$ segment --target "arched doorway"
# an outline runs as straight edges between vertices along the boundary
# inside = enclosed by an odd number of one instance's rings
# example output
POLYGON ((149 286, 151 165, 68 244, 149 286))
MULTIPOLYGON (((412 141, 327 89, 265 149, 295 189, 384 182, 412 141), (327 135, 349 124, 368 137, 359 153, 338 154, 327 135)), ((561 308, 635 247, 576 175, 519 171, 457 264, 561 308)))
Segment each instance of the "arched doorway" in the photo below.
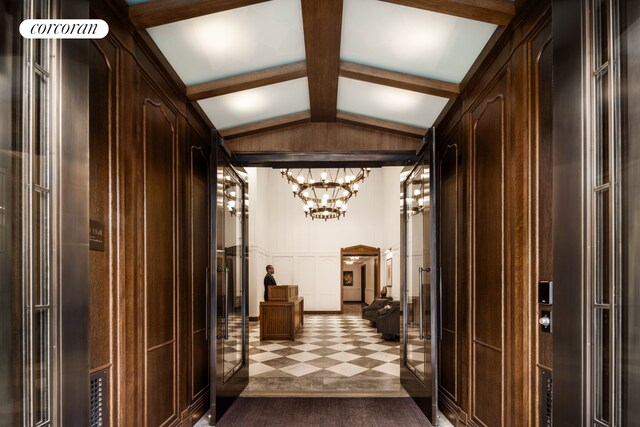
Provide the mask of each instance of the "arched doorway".
POLYGON ((350 246, 352 247, 341 248, 340 264, 341 266, 340 270, 341 292, 340 301, 341 299, 341 312, 344 311, 344 275, 345 271, 344 267, 345 263, 345 259, 350 259, 350 257, 371 257, 374 259, 373 274, 373 280, 371 284, 373 285, 373 294, 374 298, 379 295, 380 289, 380 248, 377 248, 363 245, 350 246))

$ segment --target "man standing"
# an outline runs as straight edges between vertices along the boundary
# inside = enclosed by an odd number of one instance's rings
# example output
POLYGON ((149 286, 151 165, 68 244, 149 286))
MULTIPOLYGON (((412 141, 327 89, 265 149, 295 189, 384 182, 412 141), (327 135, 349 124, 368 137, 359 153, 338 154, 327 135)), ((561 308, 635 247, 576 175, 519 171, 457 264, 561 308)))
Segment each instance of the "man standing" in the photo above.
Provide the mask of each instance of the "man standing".
POLYGON ((270 286, 275 286, 276 282, 273 276, 274 272, 274 267, 271 265, 267 265, 266 268, 267 273, 264 278, 264 285, 265 289, 264 294, 264 300, 267 301, 268 299, 268 294, 267 287, 270 286))

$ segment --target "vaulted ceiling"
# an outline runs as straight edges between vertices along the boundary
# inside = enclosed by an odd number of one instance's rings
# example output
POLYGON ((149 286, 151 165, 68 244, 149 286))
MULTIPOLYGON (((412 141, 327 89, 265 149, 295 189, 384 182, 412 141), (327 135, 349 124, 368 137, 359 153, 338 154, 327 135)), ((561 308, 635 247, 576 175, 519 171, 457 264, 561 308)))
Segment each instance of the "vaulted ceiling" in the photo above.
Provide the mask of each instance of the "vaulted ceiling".
POLYGON ((129 18, 139 30, 147 32, 186 87, 186 95, 201 108, 218 131, 228 141, 254 136, 249 142, 268 135, 274 140, 273 132, 278 128, 280 138, 293 138, 286 132, 295 128, 298 136, 310 133, 343 134, 345 129, 333 129, 341 124, 376 131, 370 138, 384 139, 386 133, 416 140, 423 136, 451 99, 458 95, 461 83, 497 28, 508 24, 514 13, 514 3, 509 0, 289 0, 159 0, 151 1, 129 0, 129 18))

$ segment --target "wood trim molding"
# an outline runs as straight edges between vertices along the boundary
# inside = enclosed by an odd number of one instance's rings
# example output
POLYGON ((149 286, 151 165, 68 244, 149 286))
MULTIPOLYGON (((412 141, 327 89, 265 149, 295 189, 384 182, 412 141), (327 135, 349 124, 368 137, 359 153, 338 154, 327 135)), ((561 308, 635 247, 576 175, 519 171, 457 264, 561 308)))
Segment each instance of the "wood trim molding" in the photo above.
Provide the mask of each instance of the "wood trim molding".
POLYGON ((257 133, 281 128, 298 124, 305 123, 310 121, 311 115, 309 111, 305 111, 285 116, 278 117, 244 125, 219 131, 222 136, 226 138, 236 138, 251 135, 257 133))
POLYGON ((504 26, 508 25, 515 14, 515 2, 508 0, 382 0, 391 3, 441 13, 460 17, 504 26))
POLYGON ((304 77, 307 75, 306 61, 302 61, 296 63, 270 68, 240 75, 189 86, 186 87, 186 93, 189 100, 193 101, 227 94, 240 91, 282 82, 304 77))
POLYGON ((388 121, 371 117, 350 113, 338 111, 336 117, 338 122, 349 124, 395 133, 406 136, 413 137, 421 137, 425 135, 428 129, 409 125, 388 121))
POLYGON ((443 81, 405 73, 388 70, 345 61, 341 61, 340 66, 340 76, 353 79, 412 91, 447 98, 454 98, 460 93, 460 88, 458 84, 443 81))
POLYGON ((142 29, 170 23, 178 21, 228 10, 264 2, 265 0, 218 0, 214 1, 204 0, 156 0, 129 6, 129 18, 137 29, 142 29))
POLYGON ((339 65, 343 0, 302 0, 302 9, 310 103, 311 109, 311 120, 315 122, 331 122, 336 120, 339 65))
POLYGON ((356 152, 363 153, 378 152, 382 153, 415 151, 421 145, 421 138, 415 136, 410 137, 373 129, 341 123, 315 123, 311 122, 292 126, 288 126, 252 135, 230 139, 226 142, 227 146, 234 154, 251 153, 345 153, 356 152))

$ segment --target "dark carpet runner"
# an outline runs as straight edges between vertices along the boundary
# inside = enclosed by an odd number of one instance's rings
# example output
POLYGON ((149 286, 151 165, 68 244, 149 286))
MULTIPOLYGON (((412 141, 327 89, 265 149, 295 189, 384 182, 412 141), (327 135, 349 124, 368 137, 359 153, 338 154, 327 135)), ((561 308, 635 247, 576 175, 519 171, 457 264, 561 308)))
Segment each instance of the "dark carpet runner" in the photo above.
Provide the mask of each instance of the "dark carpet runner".
POLYGON ((359 427, 396 426, 400 427, 423 426, 430 426, 428 420, 411 398, 260 398, 246 397, 237 399, 218 424, 219 427, 289 426, 296 427, 321 426, 328 427, 359 427))

